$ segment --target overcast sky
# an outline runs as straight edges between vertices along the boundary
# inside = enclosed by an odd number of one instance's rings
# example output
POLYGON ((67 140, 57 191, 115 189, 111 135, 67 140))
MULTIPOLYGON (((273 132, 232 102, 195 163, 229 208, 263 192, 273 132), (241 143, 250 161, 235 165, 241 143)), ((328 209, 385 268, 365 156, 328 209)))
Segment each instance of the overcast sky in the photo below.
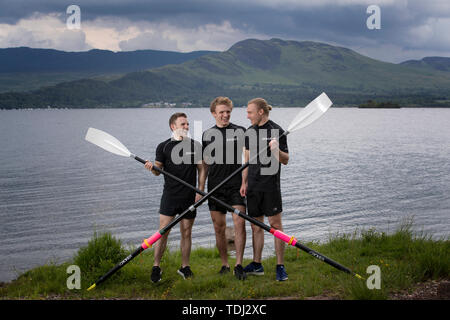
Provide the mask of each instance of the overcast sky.
POLYGON ((117 51, 127 51, 141 49, 152 49, 178 51, 211 50, 225 51, 236 42, 250 38, 263 39, 279 38, 287 40, 312 40, 350 48, 360 53, 377 59, 396 63, 410 59, 420 59, 426 56, 450 56, 450 0, 317 0, 313 1, 293 0, 138 0, 118 0, 74 1, 56 0, 30 1, 14 0, 6 1, 0 0, 0 48, 24 46, 36 48, 51 48, 68 51, 85 51, 93 48, 117 51), (78 5, 81 11, 80 29, 68 29, 66 21, 74 16, 65 12, 71 4, 78 5), (372 13, 366 13, 369 5, 377 5, 380 9, 380 29, 369 29, 366 24, 372 13))

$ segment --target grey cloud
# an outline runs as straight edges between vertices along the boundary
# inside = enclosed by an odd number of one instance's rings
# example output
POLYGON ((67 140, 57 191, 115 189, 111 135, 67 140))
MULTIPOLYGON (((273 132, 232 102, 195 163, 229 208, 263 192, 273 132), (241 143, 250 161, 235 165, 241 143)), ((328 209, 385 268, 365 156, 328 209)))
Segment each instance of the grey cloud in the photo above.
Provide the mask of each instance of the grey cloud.
POLYGON ((145 32, 136 37, 129 40, 124 40, 119 42, 119 46, 122 51, 131 51, 145 49, 156 48, 159 50, 176 51, 180 51, 177 45, 177 41, 164 38, 161 34, 157 33, 153 33, 145 32))
MULTIPOLYGON (((126 1, 112 0, 87 1, 87 0, 72 1, 48 0, 44 2, 38 1, 0 1, 0 23, 13 23, 19 19, 28 17, 35 12, 47 13, 60 12, 63 20, 68 5, 75 4, 81 6, 82 20, 93 20, 100 17, 116 17, 135 24, 144 21, 154 23, 163 23, 179 28, 194 28, 208 24, 221 24, 227 20, 234 29, 239 29, 242 34, 259 34, 293 40, 310 40, 326 42, 368 51, 372 48, 393 48, 391 61, 399 59, 402 52, 414 50, 421 53, 428 52, 441 52, 444 56, 450 45, 450 39, 443 34, 437 34, 434 29, 438 30, 447 24, 444 20, 433 24, 436 19, 450 18, 450 1, 444 0, 424 1, 420 0, 398 1, 380 1, 382 30, 367 30, 366 25, 368 2, 363 0, 352 2, 327 0, 311 2, 294 0, 273 2, 266 0, 229 1, 197 0, 153 0, 149 1, 131 0, 126 1), (428 40, 425 28, 431 28, 428 40)), ((143 33, 132 39, 122 41, 119 45, 122 50, 145 49, 147 43, 160 44, 162 49, 176 48, 176 43, 156 34, 143 33)), ((114 27, 119 30, 123 27, 119 24, 114 27)), ((383 54, 384 59, 389 55, 383 54)))

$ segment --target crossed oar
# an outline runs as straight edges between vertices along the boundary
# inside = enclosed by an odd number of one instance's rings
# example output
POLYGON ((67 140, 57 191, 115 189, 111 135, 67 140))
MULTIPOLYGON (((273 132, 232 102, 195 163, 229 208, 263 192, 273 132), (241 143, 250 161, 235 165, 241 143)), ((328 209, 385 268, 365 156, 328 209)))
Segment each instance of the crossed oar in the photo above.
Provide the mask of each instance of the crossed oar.
MULTIPOLYGON (((194 190, 203 196, 200 200, 196 202, 179 215, 170 223, 145 240, 138 248, 96 281, 95 283, 88 288, 88 292, 104 281, 138 255, 143 251, 150 247, 182 219, 188 212, 193 211, 209 198, 224 207, 229 211, 269 232, 281 240, 306 252, 316 258, 342 271, 350 274, 358 278, 363 279, 360 275, 343 266, 335 261, 317 252, 298 242, 296 238, 288 235, 281 231, 274 229, 267 225, 245 214, 213 196, 213 193, 223 186, 237 174, 243 171, 260 154, 267 151, 266 147, 230 175, 213 189, 207 193, 154 165, 153 169, 161 173, 194 190)), ((305 127, 313 122, 323 115, 328 109, 333 104, 325 93, 322 93, 298 113, 287 129, 280 137, 305 127)), ((89 128, 86 135, 85 139, 90 142, 112 153, 123 156, 133 158, 145 165, 146 161, 132 153, 118 140, 114 137, 103 131, 93 128, 89 128)))

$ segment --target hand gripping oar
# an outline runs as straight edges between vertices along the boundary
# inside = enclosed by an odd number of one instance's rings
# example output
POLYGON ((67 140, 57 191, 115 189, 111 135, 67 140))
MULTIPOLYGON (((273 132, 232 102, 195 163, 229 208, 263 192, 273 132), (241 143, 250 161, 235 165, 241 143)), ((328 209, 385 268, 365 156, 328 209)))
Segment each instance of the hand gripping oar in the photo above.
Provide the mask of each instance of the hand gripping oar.
MULTIPOLYGON (((154 169, 197 191, 200 194, 204 195, 204 197, 187 209, 168 225, 143 242, 142 245, 93 284, 88 290, 92 289, 97 285, 105 280, 131 260, 141 252, 148 248, 162 236, 166 232, 182 219, 185 214, 196 209, 200 205, 209 197, 228 209, 228 210, 257 225, 284 241, 305 251, 317 258, 335 267, 340 270, 353 274, 353 272, 330 259, 298 243, 294 237, 290 237, 282 232, 274 229, 246 215, 225 203, 213 197, 212 193, 222 186, 236 174, 244 169, 248 166, 248 162, 233 173, 220 184, 208 193, 203 192, 195 187, 155 166, 154 169)), ((302 128, 311 123, 319 117, 331 106, 331 102, 325 94, 323 93, 298 114, 289 127, 288 131, 293 131, 302 128), (319 109, 322 112, 314 112, 319 109)), ((86 140, 91 142, 110 152, 123 156, 131 157, 142 163, 146 161, 129 152, 127 148, 119 141, 110 135, 98 129, 90 128, 86 136, 86 140)))

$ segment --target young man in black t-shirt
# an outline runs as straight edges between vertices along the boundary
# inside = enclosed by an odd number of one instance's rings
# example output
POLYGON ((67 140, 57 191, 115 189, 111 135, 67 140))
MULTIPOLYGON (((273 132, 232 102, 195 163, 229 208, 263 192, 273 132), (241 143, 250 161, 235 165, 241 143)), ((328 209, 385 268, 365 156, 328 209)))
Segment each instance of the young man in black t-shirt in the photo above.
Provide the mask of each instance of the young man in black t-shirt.
MULTIPOLYGON (((269 119, 269 112, 272 108, 263 98, 257 98, 248 102, 247 111, 247 116, 252 125, 246 130, 245 147, 245 161, 247 162, 251 159, 249 167, 243 171, 243 185, 241 189, 241 196, 247 196, 247 205, 248 215, 262 222, 266 215, 272 228, 282 231, 282 203, 280 183, 281 164, 287 165, 289 158, 286 136, 282 136, 284 131, 279 125, 269 119), (252 158, 257 154, 267 146, 266 153, 262 152, 256 159, 252 158)), ((264 230, 252 223, 253 261, 243 269, 247 274, 264 275, 264 269, 261 263, 264 240, 264 230)), ((276 280, 283 281, 288 279, 284 264, 284 252, 285 244, 282 240, 275 238, 275 248, 277 261, 276 280)))
MULTIPOLYGON (((157 147, 156 152, 155 163, 147 161, 145 165, 147 169, 151 170, 153 174, 158 175, 160 174, 152 168, 156 166, 195 186, 196 186, 197 170, 199 183, 198 188, 203 191, 206 172, 202 162, 202 153, 201 144, 187 137, 187 133, 189 129, 189 124, 186 114, 182 113, 175 113, 169 120, 169 125, 172 132, 172 137, 161 143, 157 147)), ((201 198, 201 196, 191 189, 164 175, 165 182, 160 204, 160 229, 166 226, 174 219, 177 214, 180 214, 201 198)), ((191 234, 192 228, 196 214, 196 210, 186 214, 180 222, 180 231, 181 235, 180 244, 182 263, 181 267, 177 272, 185 279, 194 276, 189 265, 189 260, 191 248, 191 234)), ((151 280, 156 283, 161 280, 161 275, 160 262, 166 247, 168 237, 170 230, 154 245, 154 265, 152 271, 151 280)))
MULTIPOLYGON (((242 165, 242 157, 244 142, 244 136, 245 128, 231 123, 230 120, 233 104, 229 98, 225 97, 217 97, 211 102, 210 107, 211 114, 215 119, 216 125, 204 132, 202 138, 204 163, 207 168, 208 174, 208 191, 211 190, 242 165)), ((216 243, 221 259, 222 267, 219 273, 223 274, 230 271, 230 267, 228 263, 227 246, 227 241, 225 233, 226 227, 226 217, 227 209, 209 199, 208 204, 215 231, 216 243)), ((242 212, 245 212, 245 199, 241 196, 240 191, 242 184, 242 175, 238 174, 217 191, 214 196, 242 212)), ((234 274, 239 280, 243 280, 247 277, 242 266, 243 256, 246 238, 245 225, 245 220, 234 214, 232 215, 235 231, 236 263, 234 269, 234 274)))

